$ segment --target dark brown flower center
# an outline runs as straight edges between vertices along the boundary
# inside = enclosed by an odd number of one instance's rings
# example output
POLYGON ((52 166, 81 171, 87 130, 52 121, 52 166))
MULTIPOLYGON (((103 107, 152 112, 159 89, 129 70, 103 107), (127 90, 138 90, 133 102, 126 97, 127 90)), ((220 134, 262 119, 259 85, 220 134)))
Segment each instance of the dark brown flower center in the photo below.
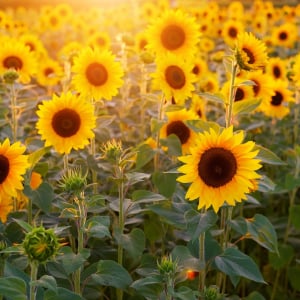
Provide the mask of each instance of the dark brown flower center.
POLYGON ((255 61, 255 55, 254 57, 253 52, 246 48, 242 48, 242 50, 246 53, 248 57, 248 62, 246 63, 253 64, 255 61))
POLYGON ((284 98, 283 97, 283 96, 280 92, 276 91, 274 96, 272 96, 271 104, 274 106, 280 106, 284 98))
POLYGON ((76 134, 80 127, 81 123, 81 119, 78 113, 72 109, 66 108, 57 112, 53 117, 52 122, 52 126, 57 135, 58 135, 64 138, 70 137, 76 134))
POLYGON ((245 93, 243 89, 239 88, 237 88, 236 91, 234 101, 239 101, 244 99, 245 95, 245 93))
POLYGON ((256 97, 260 91, 261 87, 259 82, 255 80, 251 79, 255 84, 254 86, 253 84, 253 88, 254 94, 256 97))
POLYGON ((279 37, 280 40, 286 40, 288 38, 288 34, 285 32, 280 32, 279 37))
POLYGON ((281 71, 280 67, 276 66, 274 66, 273 69, 273 74, 275 78, 280 78, 281 76, 281 71))
POLYGON ((5 180, 7 177, 9 173, 10 166, 8 158, 3 155, 0 155, 0 184, 2 184, 5 180))
POLYGON ((205 151, 201 156, 200 160, 198 164, 198 174, 205 184, 212 187, 216 188, 221 187, 225 185, 231 181, 235 175, 237 170, 237 164, 236 159, 232 152, 223 148, 219 147, 214 147, 205 151))
POLYGON ((105 46, 106 42, 104 38, 100 37, 98 37, 96 41, 99 46, 105 46))
POLYGON ((146 39, 141 39, 139 43, 139 48, 140 50, 144 50, 147 44, 148 44, 146 39))
POLYGON ((228 31, 229 36, 232 38, 236 38, 238 33, 237 29, 234 27, 230 27, 228 31))
POLYGON ((200 69, 198 65, 195 65, 192 70, 193 74, 198 75, 200 71, 200 69))
POLYGON ((3 61, 3 66, 8 69, 12 68, 16 70, 18 70, 22 69, 23 63, 21 59, 19 57, 15 56, 7 56, 3 61))
POLYGON ((173 66, 168 66, 165 71, 165 75, 166 81, 172 89, 180 89, 184 86, 186 81, 185 76, 185 75, 182 69, 177 66, 171 65, 173 66))
POLYGON ((167 131, 166 129, 167 136, 174 134, 179 138, 182 145, 186 143, 188 140, 190 136, 190 129, 181 121, 174 121, 167 125, 167 131))
POLYGON ((44 71, 44 75, 47 76, 48 76, 54 73, 54 72, 53 68, 47 67, 44 71))
POLYGON ((166 27, 165 27, 162 32, 160 37, 162 45, 168 50, 172 51, 177 49, 181 47, 184 43, 186 38, 184 30, 180 26, 176 25, 170 25, 166 27))
POLYGON ((95 62, 89 65, 86 70, 86 76, 90 84, 94 85, 95 86, 100 86, 106 83, 108 79, 108 74, 107 70, 102 64, 95 62))

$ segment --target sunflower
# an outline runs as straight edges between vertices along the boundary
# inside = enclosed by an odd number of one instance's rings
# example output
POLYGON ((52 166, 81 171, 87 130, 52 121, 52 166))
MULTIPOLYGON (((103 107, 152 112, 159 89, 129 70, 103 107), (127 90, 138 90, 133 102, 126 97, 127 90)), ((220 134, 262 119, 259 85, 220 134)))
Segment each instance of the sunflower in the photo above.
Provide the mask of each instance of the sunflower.
POLYGON ((289 90, 288 87, 289 84, 287 80, 276 80, 274 83, 274 93, 270 98, 263 101, 259 107, 260 110, 267 116, 274 118, 281 119, 287 115, 288 115, 289 111, 290 111, 289 104, 290 102, 294 102, 295 100, 292 91, 289 90))
POLYGON ((194 65, 192 71, 197 77, 199 79, 203 77, 205 77, 206 73, 207 73, 208 69, 207 61, 204 59, 200 57, 198 57, 194 59, 193 64, 194 65))
POLYGON ((213 93, 217 93, 219 90, 219 83, 218 76, 216 73, 208 71, 198 82, 200 91, 204 92, 213 93))
POLYGON ((254 182, 261 176, 256 172, 261 166, 260 161, 255 158, 258 152, 254 150, 255 144, 252 140, 242 144, 244 136, 243 132, 233 133, 233 127, 231 126, 219 132, 211 128, 210 130, 203 133, 198 133, 194 146, 190 148, 190 155, 180 156, 179 160, 185 164, 177 169, 184 174, 176 180, 182 183, 191 183, 186 194, 186 199, 193 200, 199 198, 198 209, 205 207, 207 210, 211 205, 216 213, 219 209, 225 202, 229 205, 234 206, 236 202, 240 202, 246 199, 246 194, 250 192, 254 189, 254 182))
POLYGON ((297 40, 298 36, 298 32, 297 27, 295 24, 291 23, 284 23, 279 26, 273 28, 272 34, 272 38, 273 44, 279 46, 288 48, 292 48, 297 40))
POLYGON ((2 223, 6 223, 8 214, 13 211, 13 199, 11 197, 7 197, 5 198, 0 200, 0 219, 2 223))
POLYGON ((252 33, 245 32, 238 35, 237 40, 236 55, 237 61, 241 69, 248 70, 255 70, 263 68, 266 64, 268 59, 267 50, 265 44, 260 40, 255 37, 252 33))
POLYGON ((189 153, 189 149, 191 145, 193 145, 195 137, 196 137, 196 133, 185 124, 186 121, 191 120, 198 120, 199 118, 197 114, 193 111, 184 109, 181 110, 173 111, 166 112, 167 121, 162 127, 160 131, 160 138, 164 139, 168 137, 169 135, 174 134, 179 138, 182 148, 182 153, 185 154, 189 153))
MULTIPOLYGON (((254 98, 254 92, 252 86, 248 85, 245 85, 241 84, 244 80, 238 77, 237 77, 235 81, 234 97, 234 101, 236 102, 244 100, 249 100, 254 98)), ((225 99, 229 99, 229 95, 230 89, 231 84, 230 81, 226 81, 223 85, 221 92, 225 97, 225 99)))
POLYGON ((82 149, 89 143, 89 139, 94 137, 93 129, 95 128, 94 106, 90 102, 84 101, 83 97, 81 97, 74 95, 70 92, 62 94, 61 96, 53 95, 52 100, 48 101, 44 100, 38 108, 37 114, 39 118, 36 127, 43 141, 45 139, 45 146, 53 146, 57 152, 69 154, 72 149, 82 149))
POLYGON ((40 58, 46 55, 47 51, 44 46, 41 40, 37 34, 29 33, 25 33, 20 36, 19 41, 24 42, 22 43, 29 47, 30 51, 34 53, 37 57, 38 58, 40 58))
POLYGON ((25 174, 26 170, 29 165, 27 159, 27 155, 23 155, 26 149, 25 147, 20 144, 20 142, 17 142, 11 145, 9 140, 5 138, 5 140, 0 146, 0 166, 1 170, 0 175, 0 200, 5 199, 10 196, 13 197, 17 195, 17 191, 23 189, 22 180, 23 182, 23 175, 25 174))
POLYGON ((92 48, 97 47, 101 49, 109 49, 111 46, 111 39, 108 33, 106 32, 102 32, 98 31, 93 34, 87 39, 87 45, 91 47, 92 48))
POLYGON ((84 96, 91 97, 97 100, 104 99, 109 100, 118 93, 118 89, 123 84, 122 75, 123 77, 123 72, 120 62, 115 61, 115 57, 109 50, 92 49, 89 46, 81 51, 76 58, 75 56, 73 70, 75 74, 72 81, 76 90, 84 96))
POLYGON ((197 48, 197 45, 200 33, 199 32, 198 26, 194 18, 188 15, 181 10, 168 10, 164 12, 160 18, 156 18, 154 22, 150 25, 147 31, 148 37, 148 46, 150 50, 158 54, 163 54, 169 51, 182 56, 188 57, 196 52, 197 48))
POLYGON ((6 71, 12 69, 18 72, 19 76, 19 81, 24 84, 29 83, 31 79, 31 76, 35 74, 37 65, 37 62, 34 55, 30 50, 28 46, 19 41, 15 38, 4 38, 1 40, 2 44, 0 51, 0 74, 2 74, 6 71))
POLYGON ((190 110, 197 114, 200 119, 205 120, 206 120, 206 114, 205 105, 206 103, 204 99, 202 98, 197 94, 193 94, 191 101, 191 103, 190 110))
POLYGON ((241 21, 229 19, 230 20, 226 20, 223 24, 221 35, 225 43, 231 47, 234 47, 238 34, 244 32, 244 25, 241 21))
POLYGON ((267 65, 266 66, 266 73, 272 76, 275 80, 280 79, 285 80, 286 78, 287 70, 287 66, 286 62, 283 58, 277 57, 271 57, 269 60, 267 65))
POLYGON ((192 63, 183 60, 179 60, 175 54, 170 53, 159 57, 156 62, 157 66, 156 73, 152 74, 153 78, 153 88, 158 90, 162 90, 167 100, 173 99, 176 103, 182 104, 186 99, 192 95, 192 91, 195 89, 193 84, 196 80, 196 76, 192 73, 193 65, 192 63))

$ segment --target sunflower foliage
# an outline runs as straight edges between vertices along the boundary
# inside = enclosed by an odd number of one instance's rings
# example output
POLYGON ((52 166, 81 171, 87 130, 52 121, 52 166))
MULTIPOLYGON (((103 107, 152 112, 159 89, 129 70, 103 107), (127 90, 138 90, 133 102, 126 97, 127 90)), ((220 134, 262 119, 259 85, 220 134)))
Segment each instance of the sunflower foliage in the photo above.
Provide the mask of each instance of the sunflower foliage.
POLYGON ((153 0, 104 4, 102 0, 97 7, 87 0, 83 3, 68 1, 58 4, 32 6, 17 7, 0 4, 0 79, 0 299, 61 300, 99 299, 128 300, 225 300, 246 299, 297 300, 300 296, 299 239, 300 221, 299 185, 300 163, 299 129, 300 104, 300 71, 299 40, 300 6, 277 6, 271 2, 257 0, 245 5, 240 1, 179 1, 153 0))

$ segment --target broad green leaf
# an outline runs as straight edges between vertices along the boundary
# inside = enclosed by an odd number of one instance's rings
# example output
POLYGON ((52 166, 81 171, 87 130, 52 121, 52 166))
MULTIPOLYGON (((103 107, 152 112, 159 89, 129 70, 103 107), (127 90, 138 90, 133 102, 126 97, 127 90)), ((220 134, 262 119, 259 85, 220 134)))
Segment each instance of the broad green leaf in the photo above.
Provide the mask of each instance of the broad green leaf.
POLYGON ((25 281, 19 278, 15 277, 2 277, 4 278, 0 278, 0 295, 11 299, 18 300, 27 300, 26 287, 26 285, 25 281))
POLYGON ((135 228, 128 234, 123 234, 121 238, 121 242, 123 247, 128 253, 132 258, 137 258, 142 255, 143 252, 145 248, 145 237, 144 233, 141 229, 137 228, 135 228))
POLYGON ((193 239, 194 239, 198 238, 200 234, 206 231, 214 225, 218 219, 218 216, 211 210, 207 211, 204 213, 199 213, 198 211, 194 210, 189 210, 184 216, 188 225, 188 233, 189 231, 193 239))
POLYGON ((163 281, 160 275, 154 275, 148 274, 148 276, 144 278, 139 279, 133 282, 130 287, 136 290, 137 291, 139 295, 141 295, 147 299, 158 299, 159 294, 162 292, 163 288, 163 281))
POLYGON ((55 278, 52 276, 47 275, 43 275, 42 277, 32 283, 35 287, 36 286, 42 287, 48 289, 52 291, 56 294, 57 294, 57 284, 55 278))
POLYGON ((160 141, 162 145, 163 146, 167 147, 168 151, 168 154, 172 156, 178 156, 182 155, 182 148, 180 140, 176 134, 169 134, 166 139, 161 139, 160 141))
POLYGON ((196 300, 200 298, 196 297, 196 292, 189 288, 184 286, 182 286, 175 292, 174 292, 172 296, 177 300, 196 300))
POLYGON ((44 293, 44 297, 43 300, 84 300, 84 298, 83 298, 77 294, 65 288, 59 287, 57 288, 57 292, 51 291, 53 290, 48 290, 44 293))
POLYGON ((202 265, 199 259, 193 256, 190 251, 187 247, 182 245, 178 245, 173 249, 171 253, 173 260, 173 261, 177 261, 180 266, 186 269, 192 269, 196 271, 198 271, 203 270, 205 266, 204 264, 202 265))
POLYGON ((71 274, 72 273, 81 267, 86 261, 90 254, 90 250, 88 249, 83 249, 82 253, 75 254, 70 247, 63 247, 59 252, 64 254, 60 256, 58 256, 62 262, 64 268, 67 274, 71 274))
POLYGON ((87 233, 89 237, 92 237, 101 239, 107 236, 107 237, 111 237, 110 231, 109 230, 110 222, 110 218, 107 216, 95 216, 90 218, 89 218, 86 224, 87 233))
POLYGON ((253 292, 247 296, 246 300, 266 300, 265 297, 258 292, 256 291, 253 292))
POLYGON ((254 98, 254 99, 245 100, 233 102, 233 111, 234 115, 241 114, 247 114, 253 111, 260 105, 261 101, 261 99, 254 98))
POLYGON ((164 231, 164 225, 161 221, 159 216, 154 213, 150 211, 147 212, 147 217, 144 219, 143 224, 143 228, 145 235, 146 239, 150 241, 151 243, 155 243, 158 240, 163 239, 165 234, 164 231))
POLYGON ((146 190, 135 190, 132 194, 132 200, 137 202, 140 203, 155 203, 153 202, 159 201, 166 200, 166 197, 161 195, 161 194, 156 193, 146 190))
POLYGON ((151 175, 146 173, 134 172, 129 172, 131 173, 126 173, 125 175, 128 180, 130 184, 131 185, 132 185, 139 182, 143 182, 148 179, 149 179, 151 175))
POLYGON ((247 255, 234 248, 226 248, 224 253, 215 257, 214 261, 217 268, 221 271, 229 276, 240 276, 251 280, 257 282, 262 283, 266 283, 263 278, 260 272, 258 267, 252 259, 247 255))
POLYGON ((279 245, 278 250, 279 253, 278 254, 270 252, 269 253, 269 259, 270 263, 275 270, 278 270, 283 268, 288 265, 293 258, 294 254, 294 248, 289 245, 281 244, 283 245, 279 245))
POLYGON ((291 221, 293 225, 296 229, 300 230, 300 205, 298 204, 296 205, 290 206, 289 208, 289 212, 291 219, 291 221))
POLYGON ((153 159, 154 155, 155 157, 155 152, 149 145, 145 144, 144 144, 140 146, 139 146, 137 150, 136 162, 135 169, 138 170, 140 169, 153 159))
POLYGON ((247 223, 244 217, 238 217, 229 221, 230 227, 237 232, 242 235, 245 235, 247 232, 247 223))
POLYGON ((49 152, 51 148, 51 146, 46 147, 42 148, 41 148, 28 155, 28 161, 31 166, 31 168, 33 168, 45 154, 49 152))
POLYGON ((300 291, 300 269, 299 265, 297 265, 288 268, 288 278, 291 285, 294 290, 299 291, 300 291))
POLYGON ((256 158, 260 159, 263 163, 266 163, 274 165, 286 165, 286 163, 279 158, 275 153, 268 149, 260 145, 256 144, 254 151, 255 150, 259 150, 258 154, 256 158))
POLYGON ((164 121, 153 118, 151 120, 151 133, 154 135, 161 129, 165 122, 164 121))
POLYGON ((285 179, 285 183, 284 188, 288 191, 290 191, 294 189, 299 187, 300 185, 300 178, 296 178, 292 175, 288 173, 287 175, 286 173, 285 179))
POLYGON ((168 198, 171 197, 174 192, 175 191, 177 182, 176 183, 177 174, 172 173, 168 173, 154 172, 152 176, 152 181, 157 188, 160 194, 161 194, 168 198))
POLYGON ((259 214, 255 214, 254 218, 248 219, 246 219, 248 232, 247 230, 246 238, 250 238, 254 240, 259 244, 269 250, 269 251, 278 253, 278 248, 277 235, 275 230, 272 224, 265 216, 259 214))
POLYGON ((98 264, 97 273, 92 275, 92 279, 98 284, 106 286, 110 286, 121 289, 125 289, 132 283, 132 279, 130 275, 126 269, 116 262, 111 260, 100 260, 98 264))
POLYGON ((269 192, 274 191, 274 190, 276 187, 275 183, 268 177, 264 175, 259 179, 258 191, 263 192, 269 192))
POLYGON ((34 228, 31 225, 24 221, 19 219, 14 219, 14 223, 15 222, 23 229, 27 232, 29 232, 34 228))
POLYGON ((196 93, 200 96, 207 100, 224 104, 225 100, 224 96, 223 95, 218 93, 214 94, 208 93, 196 93))

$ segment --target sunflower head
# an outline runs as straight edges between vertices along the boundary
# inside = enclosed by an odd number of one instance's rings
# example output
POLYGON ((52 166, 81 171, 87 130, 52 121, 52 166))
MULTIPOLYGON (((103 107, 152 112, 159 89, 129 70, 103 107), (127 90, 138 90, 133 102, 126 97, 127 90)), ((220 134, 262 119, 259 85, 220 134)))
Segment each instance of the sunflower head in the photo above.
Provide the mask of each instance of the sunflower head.
POLYGON ((9 70, 5 72, 2 76, 3 76, 3 79, 6 84, 13 84, 19 77, 19 73, 16 71, 12 69, 13 70, 9 70))
POLYGON ((238 64, 241 69, 249 71, 256 70, 264 68, 267 62, 268 57, 267 56, 266 47, 264 43, 255 37, 252 33, 245 32, 238 35, 237 41, 237 45, 235 53, 235 56, 238 64))
POLYGON ((199 199, 198 208, 200 209, 203 207, 208 208, 212 206, 216 213, 222 205, 226 203, 233 206, 238 202, 246 199, 246 194, 250 192, 254 189, 254 180, 260 177, 256 171, 261 167, 259 159, 254 158, 259 151, 253 150, 255 144, 251 141, 242 144, 244 136, 243 132, 233 133, 233 126, 219 131, 211 128, 210 130, 199 134, 195 141, 195 145, 190 148, 190 154, 178 158, 185 164, 178 169, 185 175, 180 176, 177 180, 183 183, 191 183, 186 194, 186 198, 190 200, 199 199))
POLYGON ((56 235, 52 229, 46 229, 42 226, 36 227, 26 234, 22 244, 24 251, 28 257, 30 261, 40 263, 45 263, 55 256, 61 246, 56 235))

